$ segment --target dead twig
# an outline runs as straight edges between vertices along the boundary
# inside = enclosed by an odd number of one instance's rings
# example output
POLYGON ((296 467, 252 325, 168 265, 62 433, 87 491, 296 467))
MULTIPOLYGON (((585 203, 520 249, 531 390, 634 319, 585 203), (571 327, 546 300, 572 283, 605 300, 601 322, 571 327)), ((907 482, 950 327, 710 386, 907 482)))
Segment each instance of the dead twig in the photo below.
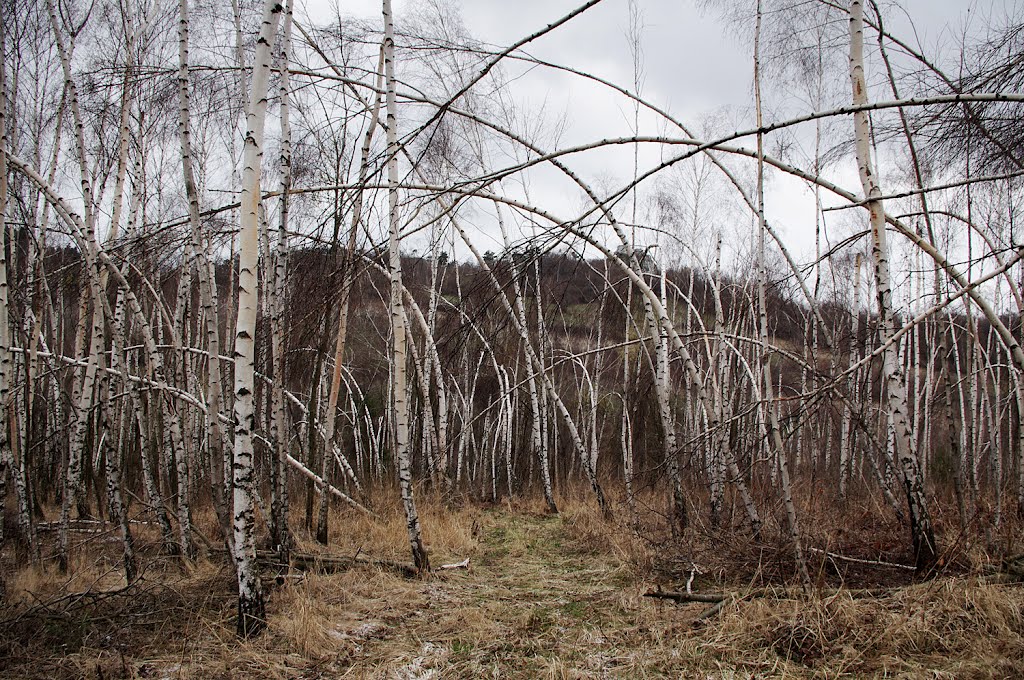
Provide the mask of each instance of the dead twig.
POLYGON ((821 554, 833 560, 837 560, 851 563, 904 570, 915 571, 917 567, 897 563, 880 560, 871 560, 847 556, 813 547, 808 547, 808 551, 821 554))

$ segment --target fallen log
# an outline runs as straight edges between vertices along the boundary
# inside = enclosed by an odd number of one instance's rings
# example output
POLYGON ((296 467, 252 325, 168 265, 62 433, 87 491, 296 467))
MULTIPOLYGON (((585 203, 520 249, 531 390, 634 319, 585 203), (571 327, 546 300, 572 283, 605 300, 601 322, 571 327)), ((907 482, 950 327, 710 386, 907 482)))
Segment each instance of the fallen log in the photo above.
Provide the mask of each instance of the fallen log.
POLYGON ((359 554, 352 556, 332 556, 297 553, 293 552, 289 556, 289 565, 293 568, 303 571, 315 571, 319 573, 335 573, 348 570, 358 566, 370 566, 387 569, 398 573, 407 578, 414 578, 420 575, 419 570, 409 564, 388 560, 372 559, 359 554))
POLYGON ((670 591, 663 591, 658 590, 645 592, 644 597, 663 599, 668 599, 680 602, 719 603, 725 601, 730 595, 723 593, 693 593, 670 591))
POLYGON ((297 584, 305 580, 306 576, 306 573, 300 573, 296 574, 279 574, 275 576, 269 575, 261 576, 261 582, 265 587, 274 586, 280 587, 289 582, 297 584))
MULTIPOLYGON (((91 518, 77 518, 69 520, 68 526, 69 530, 83 533, 108 531, 105 527, 118 528, 112 522, 91 518)), ((60 528, 60 521, 53 521, 51 522, 40 522, 36 524, 36 531, 58 531, 60 528)), ((129 523, 133 525, 151 525, 154 523, 147 520, 129 519, 129 523)))
POLYGON ((729 602, 737 599, 737 595, 733 593, 703 593, 668 591, 661 591, 660 589, 646 592, 643 597, 672 600, 678 602, 711 604, 693 619, 692 624, 696 625, 720 612, 729 602))
MULTIPOLYGON (((370 558, 358 552, 354 556, 340 555, 322 555, 293 552, 286 553, 272 550, 257 550, 257 557, 264 567, 283 569, 293 568, 305 572, 336 573, 360 566, 371 566, 394 571, 407 578, 413 578, 421 574, 413 565, 396 561, 370 558)), ((431 571, 444 571, 470 568, 470 558, 466 558, 464 561, 437 566, 431 571)))
POLYGON ((729 601, 728 598, 720 601, 707 608, 694 619, 693 623, 697 624, 713 616, 721 611, 729 601))
POLYGON ((856 589, 838 588, 817 590, 810 593, 798 589, 769 587, 726 593, 694 593, 654 590, 643 594, 647 597, 673 600, 679 602, 718 603, 730 598, 741 599, 765 598, 781 600, 798 600, 813 597, 825 598, 848 597, 852 599, 870 599, 890 597, 903 587, 896 587, 884 587, 856 589))
POLYGON ((1019 554, 1005 559, 1001 566, 1001 572, 1006 575, 1019 579, 1024 577, 1024 554, 1019 554))

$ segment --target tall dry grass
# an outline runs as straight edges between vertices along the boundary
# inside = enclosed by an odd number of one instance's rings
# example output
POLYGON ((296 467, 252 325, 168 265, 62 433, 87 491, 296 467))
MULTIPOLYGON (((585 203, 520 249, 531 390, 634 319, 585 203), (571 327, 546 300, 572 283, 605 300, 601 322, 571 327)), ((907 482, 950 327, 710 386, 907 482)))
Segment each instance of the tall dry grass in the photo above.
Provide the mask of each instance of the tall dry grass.
MULTIPOLYGON (((471 569, 443 572, 426 579, 407 579, 386 568, 366 564, 336 574, 292 573, 278 586, 268 582, 269 634, 244 644, 233 637, 234 574, 225 554, 215 551, 188 565, 159 554, 159 534, 143 524, 137 532, 144 579, 125 591, 115 542, 82 539, 73 555, 73 573, 63 578, 53 570, 23 565, 8 572, 8 599, 0 610, 0 677, 91 677, 429 677, 1024 677, 1024 592, 1019 586, 993 583, 965 572, 995 558, 976 539, 955 575, 912 584, 886 572, 841 574, 824 562, 816 564, 820 590, 805 596, 785 586, 793 561, 775 517, 768 515, 765 536, 754 542, 738 520, 715 532, 697 514, 684 536, 672 538, 665 521, 665 494, 659 489, 640 489, 635 517, 617 496, 611 520, 599 511, 585 487, 560 488, 560 516, 549 516, 540 497, 489 504, 458 502, 421 488, 418 504, 433 565, 470 558, 471 569), (692 586, 736 594, 718 615, 700 623, 694 621, 707 605, 678 605, 643 597, 652 585, 682 589, 695 562, 701 569, 692 586), (846 578, 851 585, 891 583, 872 598, 857 590, 835 589, 846 578), (97 599, 66 599, 87 591, 102 595, 97 599)), ((324 548, 297 531, 298 550, 409 562, 404 514, 393 488, 373 489, 375 518, 344 508, 332 508, 330 544, 324 548)), ((904 535, 899 524, 884 521, 885 512, 853 498, 844 517, 831 517, 801 493, 808 543, 834 551, 899 558, 904 535)), ((212 536, 216 520, 208 508, 198 508, 196 524, 212 536)))

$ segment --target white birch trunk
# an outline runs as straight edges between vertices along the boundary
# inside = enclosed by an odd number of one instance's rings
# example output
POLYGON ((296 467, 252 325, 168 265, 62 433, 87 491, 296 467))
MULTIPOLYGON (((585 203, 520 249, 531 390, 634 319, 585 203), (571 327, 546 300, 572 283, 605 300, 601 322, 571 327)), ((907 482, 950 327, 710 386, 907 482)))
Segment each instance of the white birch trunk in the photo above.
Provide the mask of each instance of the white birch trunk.
MULTIPOLYGON (((886 233, 886 222, 880 198, 882 194, 871 163, 870 132, 867 112, 861 111, 854 114, 854 123, 859 171, 870 216, 873 244, 872 253, 875 265, 876 291, 880 321, 881 341, 887 345, 883 355, 883 368, 888 396, 888 408, 893 424, 898 463, 907 498, 916 566, 920 570, 927 570, 936 562, 938 555, 919 466, 910 431, 906 386, 895 347, 887 341, 896 333, 889 274, 889 251, 886 233)), ((863 3, 859 0, 853 0, 850 5, 850 72, 854 105, 864 105, 868 102, 863 57, 863 3)))
POLYGON ((287 306, 287 266, 289 251, 289 215, 291 179, 291 150, 289 57, 291 48, 292 9, 293 0, 287 0, 283 20, 280 59, 280 123, 281 133, 279 167, 281 178, 280 220, 274 257, 273 296, 271 301, 272 343, 271 351, 274 381, 272 387, 272 431, 271 442, 273 446, 272 471, 271 542, 280 548, 287 548, 291 542, 288 523, 289 509, 287 456, 288 452, 287 415, 284 392, 286 362, 285 321, 287 306))
POLYGON ((391 317, 393 338, 392 395, 395 412, 395 437, 394 446, 399 468, 399 479, 413 561, 417 569, 424 573, 430 571, 429 558, 423 544, 418 516, 413 496, 411 464, 409 454, 409 437, 408 406, 406 398, 407 331, 403 306, 402 277, 400 242, 400 224, 398 212, 398 153, 395 79, 394 66, 394 26, 390 0, 383 0, 382 10, 384 22, 384 52, 386 91, 389 204, 389 248, 391 291, 391 317))
MULTIPOLYGON (((675 419, 671 409, 670 392, 671 376, 669 358, 668 333, 667 329, 668 321, 667 317, 660 323, 655 322, 648 302, 645 306, 645 313, 649 315, 652 338, 655 345, 655 388, 662 428, 662 454, 668 470, 670 487, 670 518, 671 530, 674 536, 681 535, 688 525, 688 513, 680 476, 675 419)), ((664 268, 662 268, 660 284, 661 304, 666 313, 668 309, 667 296, 667 281, 664 268)))
POLYGON ((255 424, 254 403, 255 345, 258 296, 257 279, 261 169, 272 45, 283 8, 279 2, 264 0, 260 32, 256 46, 244 149, 239 244, 238 311, 235 329, 234 429, 233 484, 233 528, 235 559, 239 593, 237 632, 240 637, 250 637, 260 632, 266 625, 265 609, 255 552, 253 498, 255 482, 253 435, 255 424))
MULTIPOLYGON (((9 471, 16 479, 18 474, 12 453, 10 440, 12 407, 10 389, 13 367, 10 349, 9 302, 8 290, 7 235, 6 215, 9 189, 6 151, 8 147, 6 82, 5 65, 0 62, 0 495, 0 515, 4 514, 6 506, 6 479, 9 471)), ((0 54, 4 54, 6 29, 0 24, 0 54)), ((0 548, 4 543, 3 517, 0 516, 0 548)), ((0 575, 0 586, 4 583, 0 575)))

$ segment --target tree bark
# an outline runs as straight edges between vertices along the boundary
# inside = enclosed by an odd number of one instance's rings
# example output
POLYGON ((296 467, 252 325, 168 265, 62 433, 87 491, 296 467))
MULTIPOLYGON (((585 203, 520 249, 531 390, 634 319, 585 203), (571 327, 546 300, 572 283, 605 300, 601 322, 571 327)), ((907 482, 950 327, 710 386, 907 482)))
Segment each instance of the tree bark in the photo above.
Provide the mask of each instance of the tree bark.
POLYGON ((407 332, 403 307, 401 254, 400 249, 400 223, 398 211, 398 154, 396 102, 394 62, 394 26, 390 0, 383 0, 385 77, 386 81, 388 195, 389 201, 389 251, 391 287, 392 359, 392 396, 395 414, 395 437, 394 446, 399 468, 399 483, 407 521, 407 529, 414 565, 423 573, 430 571, 429 558, 422 541, 419 520, 413 495, 409 442, 408 406, 406 399, 407 332))
MULTIPOLYGON (((882 194, 871 162, 870 129, 867 111, 857 111, 853 116, 858 166, 870 219, 881 341, 886 344, 883 356, 883 374, 885 379, 889 412, 895 433, 896 455, 907 499, 915 562, 919 571, 927 571, 936 563, 938 554, 918 459, 910 429, 906 385, 895 345, 888 342, 896 331, 889 272, 889 249, 887 240, 885 215, 880 198, 882 194)), ((863 2, 854 0, 850 3, 850 73, 854 106, 862 106, 868 102, 863 53, 863 2)))
POLYGON ((258 296, 257 281, 261 168, 272 45, 283 8, 280 2, 265 0, 254 60, 244 148, 239 247, 238 306, 234 349, 235 371, 234 387, 233 508, 234 550, 239 593, 237 631, 239 637, 252 637, 266 627, 265 609, 255 552, 253 498, 255 482, 253 435, 255 424, 254 402, 255 382, 255 345, 258 296))

